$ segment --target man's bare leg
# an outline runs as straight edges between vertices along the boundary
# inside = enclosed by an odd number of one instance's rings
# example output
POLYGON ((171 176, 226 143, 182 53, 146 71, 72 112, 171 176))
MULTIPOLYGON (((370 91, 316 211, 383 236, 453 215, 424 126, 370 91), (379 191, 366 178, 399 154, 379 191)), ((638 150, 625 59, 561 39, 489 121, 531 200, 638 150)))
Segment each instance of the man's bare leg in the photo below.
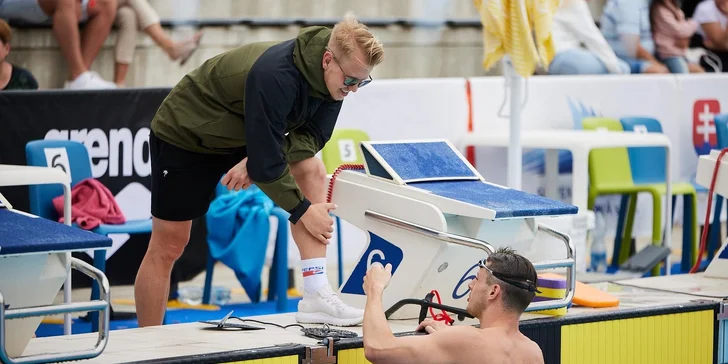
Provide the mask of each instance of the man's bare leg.
POLYGON ((69 68, 69 80, 73 80, 87 70, 81 51, 80 40, 78 28, 79 19, 77 13, 75 0, 38 0, 38 3, 45 13, 52 17, 52 26, 53 32, 69 68))
MULTIPOLYGON (((327 246, 311 235, 301 222, 291 226, 293 237, 300 252, 302 261, 304 288, 304 298, 299 302, 296 320, 301 323, 320 324, 325 324, 340 326, 348 326, 360 324, 363 320, 363 310, 351 307, 345 304, 336 296, 329 283, 326 273, 326 252, 327 246)), ((321 160, 314 157, 291 165, 291 172, 302 191, 312 204, 325 202, 326 194, 326 170, 321 160)))
POLYGON ((115 18, 118 5, 117 0, 97 0, 96 5, 93 9, 89 9, 88 14, 88 20, 81 36, 81 51, 84 63, 87 68, 91 68, 91 65, 98 54, 110 32, 115 18))
POLYGON ((158 325, 162 325, 169 294, 171 272, 174 264, 182 254, 190 238, 191 221, 169 221, 153 218, 152 222, 153 226, 149 245, 138 272, 135 284, 135 303, 139 327, 158 325))
MULTIPOLYGON (((291 164, 291 172, 304 195, 308 198, 311 204, 321 203, 325 202, 326 194, 326 188, 325 183, 326 175, 326 171, 322 161, 317 158, 310 158, 303 161, 291 164)), ((296 244, 300 251, 301 259, 322 258, 326 256, 326 252, 327 246, 310 234, 302 222, 295 225, 291 224, 291 231, 296 244)))

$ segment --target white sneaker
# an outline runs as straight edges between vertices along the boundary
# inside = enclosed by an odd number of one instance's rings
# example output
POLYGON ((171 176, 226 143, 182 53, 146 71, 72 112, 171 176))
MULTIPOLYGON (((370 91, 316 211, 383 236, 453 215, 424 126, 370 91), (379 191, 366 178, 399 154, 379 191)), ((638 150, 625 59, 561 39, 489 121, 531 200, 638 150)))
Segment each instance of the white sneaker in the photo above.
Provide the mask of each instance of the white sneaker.
POLYGON ((86 71, 71 81, 66 81, 64 87, 66 89, 76 90, 83 89, 113 89, 117 88, 116 84, 112 82, 104 80, 97 72, 93 71, 86 71))
POLYGON ((326 324, 336 326, 354 326, 363 323, 364 310, 352 307, 344 303, 328 284, 314 294, 304 293, 302 300, 298 303, 298 311, 296 314, 296 322, 304 324, 326 324))

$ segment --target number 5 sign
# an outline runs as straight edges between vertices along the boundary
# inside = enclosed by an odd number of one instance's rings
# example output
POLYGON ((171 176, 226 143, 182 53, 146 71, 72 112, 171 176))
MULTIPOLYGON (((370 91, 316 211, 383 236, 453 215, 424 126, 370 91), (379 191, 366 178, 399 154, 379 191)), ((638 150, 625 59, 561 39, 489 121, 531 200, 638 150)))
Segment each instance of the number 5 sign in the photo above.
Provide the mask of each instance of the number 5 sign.
POLYGON ((342 139, 338 141, 338 145, 340 153, 340 158, 342 162, 353 162, 357 161, 357 156, 355 144, 352 139, 342 139))
POLYGON ((48 167, 54 168, 58 168, 62 170, 69 175, 70 178, 72 178, 71 173, 70 163, 68 157, 67 152, 65 148, 46 148, 44 150, 48 167))

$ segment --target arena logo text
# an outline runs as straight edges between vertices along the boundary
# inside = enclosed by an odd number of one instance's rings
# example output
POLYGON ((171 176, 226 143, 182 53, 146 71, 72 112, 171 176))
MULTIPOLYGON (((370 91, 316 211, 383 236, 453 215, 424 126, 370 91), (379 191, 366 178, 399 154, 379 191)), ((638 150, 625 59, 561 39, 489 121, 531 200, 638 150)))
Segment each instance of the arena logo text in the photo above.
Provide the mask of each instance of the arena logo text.
POLYGON ((150 176, 151 168, 148 149, 150 128, 140 128, 134 133, 128 128, 112 129, 107 131, 97 128, 92 129, 68 130, 51 129, 47 132, 44 139, 49 140, 71 140, 80 142, 86 145, 91 159, 93 177, 98 178, 103 176, 108 172, 109 177, 116 177, 120 174, 124 177, 130 177, 135 174, 140 177, 150 176))

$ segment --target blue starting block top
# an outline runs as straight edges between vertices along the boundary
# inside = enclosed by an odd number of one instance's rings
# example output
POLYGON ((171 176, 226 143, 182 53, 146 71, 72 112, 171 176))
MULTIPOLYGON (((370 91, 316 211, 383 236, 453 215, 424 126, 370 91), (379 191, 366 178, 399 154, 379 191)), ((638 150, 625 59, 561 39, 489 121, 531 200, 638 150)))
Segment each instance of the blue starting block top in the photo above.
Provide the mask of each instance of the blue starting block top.
POLYGON ((109 248, 112 244, 112 240, 108 237, 39 217, 32 217, 0 207, 0 256, 21 254, 51 252, 82 251, 92 249, 109 248))
POLYGON ((445 181, 441 182, 423 182, 409 183, 408 186, 422 189, 439 196, 474 205, 495 211, 495 219, 506 218, 545 216, 553 216, 575 214, 579 211, 576 206, 568 204, 537 195, 518 190, 505 188, 480 181, 445 181))
POLYGON ((496 218, 504 218, 565 215, 576 214, 579 209, 575 206, 523 191, 511 189, 487 183, 472 165, 447 140, 427 140, 421 141, 377 142, 361 142, 361 149, 364 157, 367 174, 399 184, 421 189, 438 196, 474 205, 494 211, 496 218))

